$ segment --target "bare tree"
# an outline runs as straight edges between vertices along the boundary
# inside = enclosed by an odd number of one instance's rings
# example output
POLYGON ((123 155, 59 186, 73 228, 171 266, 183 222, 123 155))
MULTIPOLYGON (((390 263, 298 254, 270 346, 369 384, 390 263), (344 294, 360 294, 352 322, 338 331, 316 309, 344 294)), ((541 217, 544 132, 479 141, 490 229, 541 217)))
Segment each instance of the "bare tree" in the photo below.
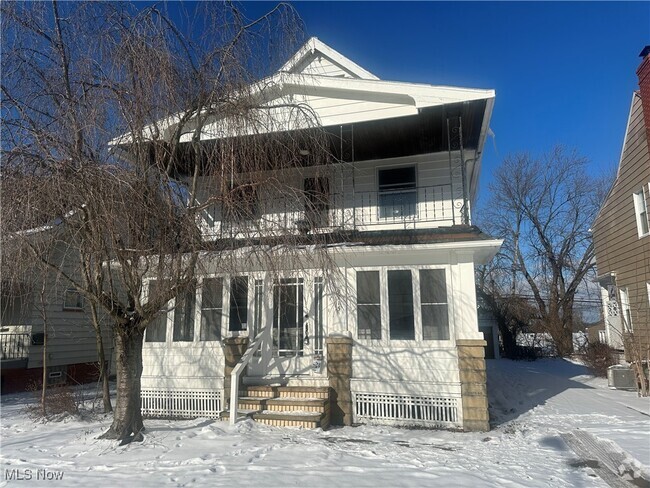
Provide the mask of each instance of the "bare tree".
POLYGON ((528 296, 535 305, 535 315, 543 331, 550 334, 561 357, 573 353, 574 302, 577 295, 586 290, 586 278, 595 266, 593 243, 589 229, 597 213, 605 182, 592 176, 587 169, 587 161, 574 152, 557 147, 539 159, 526 153, 507 157, 495 173, 494 181, 490 186, 491 195, 483 217, 487 231, 504 239, 504 245, 483 282, 483 292, 491 297, 516 296, 528 296))
POLYGON ((107 317, 115 335, 117 395, 113 424, 103 437, 128 441, 142 438, 143 424, 140 408, 140 384, 144 333, 174 298, 185 296, 206 262, 224 272, 241 270, 252 263, 273 272, 285 266, 328 267, 325 240, 296 232, 295 222, 260 218, 255 196, 261 192, 288 200, 303 190, 288 185, 283 170, 322 166, 329 161, 328 143, 310 109, 282 96, 281 84, 265 76, 295 49, 302 38, 299 19, 290 7, 280 4, 259 19, 247 19, 233 3, 202 3, 192 15, 176 14, 177 23, 158 5, 143 8, 123 3, 6 3, 2 5, 3 67, 3 236, 25 236, 15 231, 56 221, 62 230, 51 233, 47 246, 61 245, 80 257, 77 272, 65 273, 29 237, 20 240, 40 265, 55 271, 107 317), (222 221, 209 240, 205 239, 206 222, 222 221), (144 287, 147 280, 155 280, 159 286, 144 287))

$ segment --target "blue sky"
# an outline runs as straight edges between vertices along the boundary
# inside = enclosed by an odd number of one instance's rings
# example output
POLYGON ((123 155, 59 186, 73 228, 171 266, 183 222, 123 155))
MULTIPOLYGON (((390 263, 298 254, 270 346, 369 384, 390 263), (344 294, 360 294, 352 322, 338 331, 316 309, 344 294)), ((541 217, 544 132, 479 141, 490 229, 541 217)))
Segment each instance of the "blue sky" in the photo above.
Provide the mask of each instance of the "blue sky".
MULTIPOLYGON (((293 2, 304 22, 309 36, 316 36, 335 49, 383 79, 495 89, 497 94, 491 127, 496 136, 496 151, 491 139, 486 144, 481 182, 481 201, 484 197, 491 172, 506 154, 521 151, 543 152, 558 143, 574 148, 591 161, 594 172, 603 172, 615 167, 619 159, 632 93, 638 86, 635 72, 641 60, 638 56, 643 46, 650 43, 650 2, 545 2, 293 2)), ((253 15, 271 7, 272 3, 244 3, 245 11, 253 15)))

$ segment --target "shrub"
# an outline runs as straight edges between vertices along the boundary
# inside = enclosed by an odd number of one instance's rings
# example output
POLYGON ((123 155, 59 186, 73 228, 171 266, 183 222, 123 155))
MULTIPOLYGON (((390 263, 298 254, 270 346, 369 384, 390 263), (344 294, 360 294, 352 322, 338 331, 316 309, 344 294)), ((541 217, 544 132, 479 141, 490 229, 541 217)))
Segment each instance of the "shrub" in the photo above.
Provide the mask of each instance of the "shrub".
POLYGON ((615 350, 608 345, 600 342, 595 342, 593 343, 588 343, 584 348, 584 354, 583 358, 585 364, 595 376, 606 377, 608 367, 617 364, 615 350))
MULTIPOLYGON (((45 418, 52 420, 62 418, 68 415, 77 415, 82 401, 81 396, 74 391, 74 389, 67 385, 62 385, 58 386, 51 386, 47 388, 45 399, 45 418)), ((34 382, 26 389, 33 392, 35 397, 35 402, 27 407, 28 413, 35 418, 43 418, 43 409, 41 403, 41 386, 38 382, 34 382)))

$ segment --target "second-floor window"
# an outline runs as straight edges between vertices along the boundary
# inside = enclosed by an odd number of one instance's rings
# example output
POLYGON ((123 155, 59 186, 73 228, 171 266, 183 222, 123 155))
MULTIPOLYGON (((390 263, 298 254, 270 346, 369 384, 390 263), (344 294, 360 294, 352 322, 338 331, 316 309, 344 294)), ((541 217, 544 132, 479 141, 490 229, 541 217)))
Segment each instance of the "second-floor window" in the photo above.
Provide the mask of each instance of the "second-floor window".
POLYGON ((249 185, 240 185, 233 188, 230 192, 228 201, 225 202, 225 220, 233 223, 257 220, 260 216, 260 209, 258 193, 256 187, 249 185))
POLYGON ((634 193, 633 197, 637 224, 637 228, 639 237, 642 237, 650 234, 650 228, 648 220, 648 215, 646 202, 643 188, 638 192, 634 193))
POLYGON ((304 181, 305 203, 305 218, 313 228, 323 227, 328 225, 328 217, 330 202, 329 203, 330 196, 329 179, 326 177, 318 177, 314 178, 306 178, 304 181))
POLYGON ((386 169, 382 169, 378 171, 378 193, 379 217, 385 219, 397 219, 415 215, 416 209, 417 192, 416 187, 416 166, 403 167, 386 169))

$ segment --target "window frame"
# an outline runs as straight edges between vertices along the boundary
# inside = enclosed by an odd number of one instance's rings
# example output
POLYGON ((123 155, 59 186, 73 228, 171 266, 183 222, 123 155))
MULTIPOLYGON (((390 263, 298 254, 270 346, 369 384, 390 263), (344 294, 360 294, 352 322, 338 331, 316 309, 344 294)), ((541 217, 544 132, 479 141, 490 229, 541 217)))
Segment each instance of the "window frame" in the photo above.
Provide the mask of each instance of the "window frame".
MULTIPOLYGON (((173 331, 173 316, 172 312, 175 299, 172 299, 165 304, 165 311, 163 314, 163 308, 159 309, 160 314, 160 318, 164 317, 165 325, 165 329, 164 340, 158 341, 148 340, 148 335, 152 326, 151 322, 144 331, 143 345, 146 347, 166 347, 171 341, 171 337, 170 335, 173 331)), ((145 297, 148 302, 152 286, 159 279, 153 278, 148 278, 145 283, 145 297)))
POLYGON ((198 316, 194 318, 196 322, 195 326, 198 327, 198 333, 195 333, 195 342, 202 344, 220 342, 224 336, 224 307, 226 291, 225 280, 227 279, 223 276, 217 275, 208 275, 200 278, 200 283, 197 289, 197 304, 195 312, 198 316), (219 338, 215 339, 201 339, 203 312, 205 310, 221 310, 219 322, 217 329, 219 338), (203 298, 203 292, 206 280, 221 280, 221 308, 215 307, 204 307, 203 298))
POLYGON ((450 265, 430 265, 428 266, 372 266, 355 268, 350 270, 349 279, 354 280, 354 306, 352 307, 353 333, 354 338, 361 343, 373 346, 410 347, 453 347, 455 343, 455 306, 453 298, 452 269, 450 265), (447 307, 449 334, 449 339, 423 339, 422 314, 422 306, 420 292, 420 275, 419 270, 438 269, 445 271, 445 283, 447 295, 447 307), (390 339, 388 283, 388 270, 411 270, 415 335, 415 339, 390 339), (379 271, 380 297, 381 339, 369 339, 359 338, 357 308, 356 283, 356 275, 358 271, 379 271))
POLYGON ((384 167, 380 166, 376 168, 377 214, 377 220, 386 222, 408 220, 417 218, 418 210, 418 164, 414 162, 403 163, 403 164, 387 166, 384 167), (382 215, 381 196, 391 195, 408 194, 414 194, 415 200, 413 204, 413 213, 397 215, 382 215), (398 170, 408 168, 413 168, 414 175, 413 188, 397 188, 393 189, 387 188, 382 188, 380 181, 380 174, 384 171, 398 170))
MULTIPOLYGON (((228 282, 228 311, 227 334, 231 336, 235 336, 248 333, 251 308, 251 289, 250 282, 255 280, 250 275, 246 274, 244 275, 230 275, 228 282), (233 329, 233 319, 232 315, 233 307, 233 293, 234 281, 237 279, 246 279, 246 294, 243 303, 245 305, 246 317, 245 323, 240 321, 241 328, 237 329, 233 329)), ((242 304, 235 304, 237 310, 242 309, 242 304)))
POLYGON ((232 226, 251 224, 260 220, 262 216, 262 211, 260 193, 260 189, 252 183, 242 182, 233 185, 229 193, 229 200, 224 202, 222 220, 232 226))
POLYGON ((62 311, 80 312, 83 312, 84 308, 84 298, 82 294, 77 290, 73 288, 68 288, 64 290, 63 297, 62 311), (71 305, 73 306, 67 304, 67 299, 70 294, 74 294, 77 298, 76 305, 71 305))
POLYGON ((629 333, 633 332, 633 328, 632 311, 630 306, 629 295, 629 290, 627 286, 623 287, 619 287, 620 305, 621 316, 623 324, 624 330, 629 333))
POLYGON ((637 229, 638 237, 642 238, 650 235, 650 224, 647 205, 646 194, 646 185, 643 185, 639 191, 633 192, 633 198, 635 217, 637 229))

